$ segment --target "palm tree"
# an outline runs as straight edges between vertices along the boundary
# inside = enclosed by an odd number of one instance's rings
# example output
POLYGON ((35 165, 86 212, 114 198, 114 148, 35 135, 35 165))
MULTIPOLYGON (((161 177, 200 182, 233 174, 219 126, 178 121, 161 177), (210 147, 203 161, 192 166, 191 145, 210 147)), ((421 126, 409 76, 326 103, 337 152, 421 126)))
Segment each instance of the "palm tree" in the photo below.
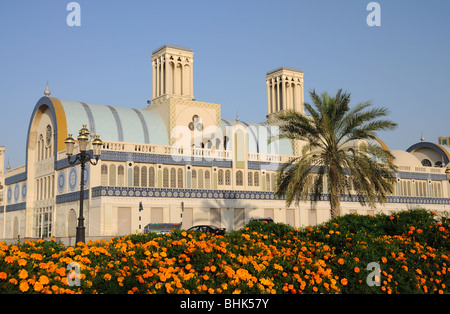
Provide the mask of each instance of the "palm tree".
POLYGON ((319 201, 324 192, 325 177, 328 184, 325 192, 329 194, 332 219, 340 215, 340 194, 355 195, 361 204, 375 207, 376 202, 382 203, 387 199, 387 195, 392 193, 395 179, 391 174, 396 170, 391 153, 375 143, 377 131, 394 129, 398 124, 380 118, 387 116, 388 110, 384 108, 367 109, 372 105, 370 101, 358 104, 354 108, 349 107, 350 93, 344 92, 340 88, 335 97, 331 97, 325 92, 319 96, 314 90, 310 92, 314 107, 307 103, 303 104, 311 116, 306 116, 291 110, 284 111, 276 115, 275 122, 280 126, 281 134, 278 138, 286 138, 305 141, 301 154, 282 166, 278 171, 275 193, 278 197, 286 197, 286 205, 290 206, 293 200, 297 206, 300 200, 307 201, 308 195, 313 203, 319 201), (358 141, 358 148, 354 151, 348 150, 349 145, 358 141))

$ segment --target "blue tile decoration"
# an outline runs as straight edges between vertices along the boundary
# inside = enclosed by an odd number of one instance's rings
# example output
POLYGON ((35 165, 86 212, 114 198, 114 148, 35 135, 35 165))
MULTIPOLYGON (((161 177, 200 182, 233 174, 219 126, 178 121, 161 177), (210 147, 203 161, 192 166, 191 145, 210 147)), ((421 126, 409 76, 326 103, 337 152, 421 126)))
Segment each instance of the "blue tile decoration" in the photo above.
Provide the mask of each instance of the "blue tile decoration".
MULTIPOLYGON (((78 190, 77 192, 73 192, 60 195, 57 195, 56 198, 56 204, 78 201, 80 200, 80 193, 78 190)), ((89 198, 89 190, 84 190, 83 192, 83 196, 84 200, 88 200, 89 198)))
MULTIPOLYGON (((265 191, 252 191, 230 190, 216 190, 194 189, 159 188, 120 187, 110 187, 100 186, 92 188, 92 197, 103 197, 107 196, 122 197, 150 197, 173 198, 187 198, 210 199, 234 199, 279 200, 283 200, 286 198, 278 198, 273 192, 265 191)), ((444 198, 411 197, 397 196, 388 196, 387 201, 389 203, 433 204, 446 204, 450 205, 450 199, 444 198)), ((354 195, 350 196, 346 195, 341 195, 341 202, 358 202, 358 197, 354 195)), ((319 201, 329 201, 329 194, 323 194, 319 201)), ((310 201, 310 195, 307 200, 310 201)))
POLYGON ((217 167, 232 168, 232 159, 227 159, 219 158, 217 159, 201 157, 202 156, 176 156, 160 154, 154 154, 134 152, 106 151, 102 151, 101 160, 108 161, 120 161, 124 162, 129 161, 144 163, 155 163, 171 165, 189 165, 196 166, 217 167))
POLYGON ((7 202, 10 203, 11 203, 12 197, 12 186, 9 186, 7 192, 7 202))
POLYGON ((419 142, 409 147, 409 148, 405 151, 410 153, 416 149, 421 148, 429 148, 436 151, 443 158, 444 164, 448 164, 450 161, 447 154, 446 153, 439 145, 429 142, 419 142))
POLYGON ((19 184, 15 184, 14 189, 14 201, 17 202, 18 202, 20 194, 20 189, 19 184))
POLYGON ((6 206, 6 212, 11 212, 15 211, 24 210, 26 209, 26 202, 21 202, 23 203, 18 203, 6 206))
POLYGON ((63 193, 65 188, 66 180, 65 175, 65 171, 60 171, 58 175, 57 184, 59 193, 63 193))
POLYGON ((74 191, 77 184, 77 171, 75 167, 72 167, 69 173, 69 179, 68 177, 69 186, 70 190, 74 191))
POLYGON ((23 181, 27 180, 27 172, 25 172, 9 177, 5 178, 5 185, 9 185, 23 181))
POLYGON ((27 184, 28 183, 24 182, 22 184, 22 199, 23 201, 26 200, 27 188, 27 184))

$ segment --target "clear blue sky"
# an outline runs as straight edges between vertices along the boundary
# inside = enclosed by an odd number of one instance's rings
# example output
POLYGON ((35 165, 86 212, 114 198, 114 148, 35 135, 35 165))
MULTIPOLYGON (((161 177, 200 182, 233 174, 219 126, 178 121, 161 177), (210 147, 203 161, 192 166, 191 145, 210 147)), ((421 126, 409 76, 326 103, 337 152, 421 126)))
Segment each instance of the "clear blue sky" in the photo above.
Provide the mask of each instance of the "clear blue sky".
POLYGON ((334 94, 340 87, 351 92, 353 104, 371 99, 374 105, 391 109, 390 119, 400 124, 396 131, 379 135, 391 149, 405 149, 419 140, 423 131, 427 141, 437 142, 437 136, 450 136, 449 120, 450 104, 448 93, 450 89, 450 1, 435 0, 425 1, 378 1, 381 7, 381 27, 369 27, 366 22, 368 0, 316 0, 274 1, 256 0, 126 1, 78 0, 81 7, 81 27, 69 27, 66 23, 68 1, 61 0, 15 1, 0 2, 0 82, 1 92, 0 145, 6 145, 6 158, 13 168, 24 163, 28 124, 35 104, 43 94, 47 79, 53 96, 63 99, 137 108, 143 108, 151 97, 151 52, 166 43, 192 48, 194 52, 194 95, 197 100, 222 104, 222 117, 232 119, 238 111, 241 121, 262 122, 266 114, 265 73, 281 66, 302 69, 305 74, 305 99, 310 102, 308 91, 313 89, 334 94))

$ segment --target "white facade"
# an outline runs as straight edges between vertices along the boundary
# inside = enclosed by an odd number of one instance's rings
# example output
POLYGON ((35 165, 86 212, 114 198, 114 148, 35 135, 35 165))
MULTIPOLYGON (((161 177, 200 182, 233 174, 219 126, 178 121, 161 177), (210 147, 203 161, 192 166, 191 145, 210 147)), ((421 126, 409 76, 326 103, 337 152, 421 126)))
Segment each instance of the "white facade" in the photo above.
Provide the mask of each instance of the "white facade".
MULTIPOLYGON (((284 200, 274 197, 275 172, 281 164, 289 160, 301 147, 302 143, 292 143, 286 139, 267 145, 267 139, 279 130, 270 124, 270 115, 289 108, 304 113, 303 71, 282 68, 269 72, 266 77, 268 122, 254 123, 222 118, 219 104, 196 101, 193 96, 193 54, 191 50, 166 45, 154 51, 152 58, 153 80, 151 105, 142 109, 135 109, 63 100, 49 96, 49 90, 37 103, 31 116, 27 139, 26 165, 8 171, 0 178, 4 193, 0 216, 0 238, 6 239, 51 237, 74 240, 79 209, 80 189, 80 166, 68 164, 64 141, 70 133, 75 135, 86 124, 92 135, 100 135, 104 143, 101 159, 96 166, 88 165, 85 174, 85 194, 84 213, 87 239, 117 236, 141 231, 149 223, 182 223, 183 230, 197 224, 210 224, 230 230, 240 228, 252 218, 271 217, 277 222, 287 223, 297 227, 318 224, 330 218, 328 195, 312 206, 309 201, 286 209, 284 200), (139 212, 140 201, 144 210, 139 212)), ((392 150, 398 168, 395 192, 383 206, 379 205, 375 208, 363 207, 355 199, 342 196, 342 213, 373 214, 422 207, 441 212, 450 210, 450 187, 445 174, 445 166, 449 165, 450 154, 448 146, 423 141, 413 145, 406 151, 392 150)), ((380 139, 379 144, 388 149, 380 139)), ((2 165, 4 153, 0 152, 2 165)))

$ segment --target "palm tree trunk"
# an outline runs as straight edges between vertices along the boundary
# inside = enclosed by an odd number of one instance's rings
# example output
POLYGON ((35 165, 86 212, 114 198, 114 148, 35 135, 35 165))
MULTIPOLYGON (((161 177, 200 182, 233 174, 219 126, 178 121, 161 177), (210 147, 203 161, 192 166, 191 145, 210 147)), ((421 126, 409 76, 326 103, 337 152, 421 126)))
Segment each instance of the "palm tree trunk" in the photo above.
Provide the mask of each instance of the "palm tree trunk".
POLYGON ((330 197, 331 215, 331 219, 335 218, 340 216, 340 188, 338 172, 335 166, 330 166, 330 197))

